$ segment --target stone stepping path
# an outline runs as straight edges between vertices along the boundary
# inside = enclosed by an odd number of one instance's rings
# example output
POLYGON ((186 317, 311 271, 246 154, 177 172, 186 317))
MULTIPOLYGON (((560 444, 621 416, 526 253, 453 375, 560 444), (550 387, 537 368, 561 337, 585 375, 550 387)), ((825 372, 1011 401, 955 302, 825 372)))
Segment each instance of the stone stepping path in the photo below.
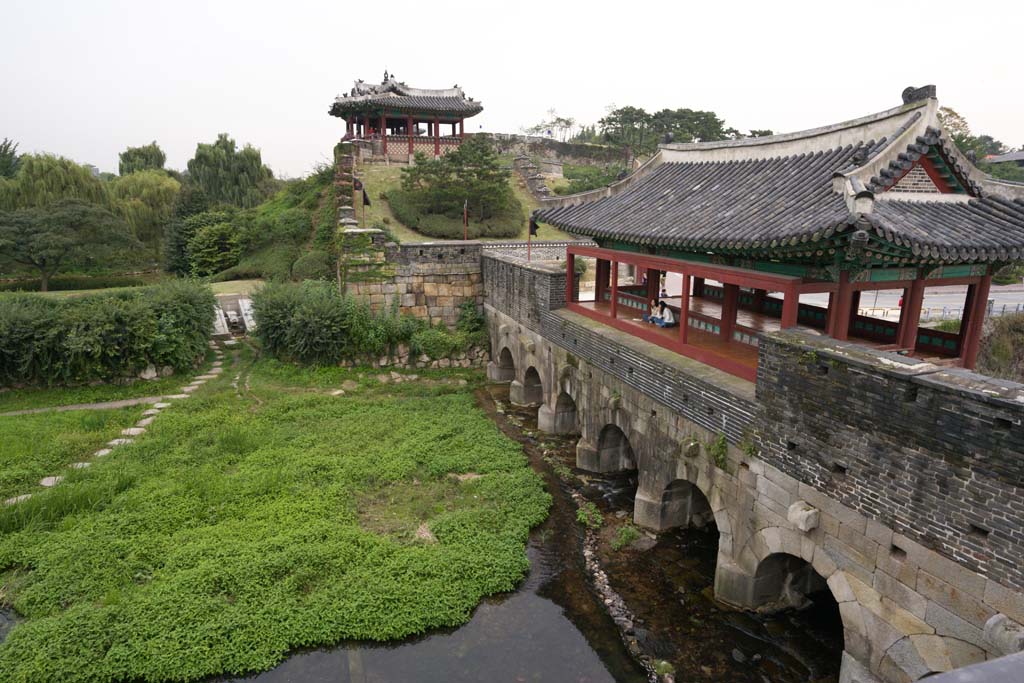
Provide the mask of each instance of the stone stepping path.
MULTIPOLYGON (((96 403, 78 404, 48 408, 30 409, 0 413, 0 416, 12 416, 44 412, 54 412, 76 410, 113 409, 151 403, 151 408, 142 412, 143 418, 138 421, 134 427, 122 429, 120 437, 107 442, 106 446, 94 452, 92 457, 102 457, 110 454, 115 447, 134 443, 133 437, 143 435, 162 410, 173 406, 172 401, 186 399, 209 380, 223 373, 223 352, 212 340, 209 345, 215 352, 216 359, 207 374, 197 376, 188 386, 181 388, 180 393, 164 396, 157 396, 96 403)), ((61 475, 45 476, 38 484, 48 489, 58 484, 65 478, 61 475)), ((3 505, 14 505, 31 498, 32 493, 26 493, 3 500, 3 505)), ((69 469, 81 470, 92 466, 89 461, 70 463, 69 469)), ((237 345, 237 340, 224 341, 224 345, 237 345)))

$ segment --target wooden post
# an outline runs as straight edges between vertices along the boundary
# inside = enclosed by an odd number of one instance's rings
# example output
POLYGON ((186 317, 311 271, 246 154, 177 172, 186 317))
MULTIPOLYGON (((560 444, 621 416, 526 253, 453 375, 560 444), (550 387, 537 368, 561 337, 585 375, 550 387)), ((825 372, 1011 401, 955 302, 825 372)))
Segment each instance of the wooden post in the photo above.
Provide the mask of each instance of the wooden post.
POLYGON ((434 154, 436 158, 440 156, 439 124, 439 119, 435 115, 433 128, 434 130, 434 154))
POLYGON ((796 286, 790 286, 784 293, 783 307, 781 321, 781 329, 787 329, 797 326, 799 303, 799 292, 796 286))
POLYGON ((738 305, 739 285, 723 283, 724 294, 721 310, 720 335, 724 340, 728 341, 732 340, 732 336, 736 321, 738 305))
POLYGON ((611 318, 617 318, 617 310, 618 306, 617 295, 618 294, 619 264, 617 261, 613 260, 611 264, 611 318))
POLYGON ((849 271, 840 271, 839 287, 833 300, 834 308, 831 312, 832 320, 832 337, 838 340, 848 340, 851 315, 851 308, 853 291, 849 279, 849 271))
POLYGON ((465 138, 464 137, 464 119, 460 119, 459 122, 459 133, 460 141, 465 138))
POLYGON ((410 157, 414 154, 414 142, 413 138, 414 132, 414 122, 412 116, 408 116, 407 119, 408 150, 410 157))
POLYGON ((961 344, 962 348, 961 358, 963 367, 967 369, 974 369, 979 348, 980 338, 987 310, 988 300, 992 276, 989 274, 984 276, 978 284, 969 286, 969 294, 972 298, 969 316, 966 320, 962 321, 962 329, 966 326, 961 344))
POLYGON ((647 278, 647 286, 646 295, 648 303, 652 300, 659 298, 660 291, 659 290, 661 271, 657 269, 649 268, 646 270, 647 278))
POLYGON ((566 289, 566 302, 569 303, 573 302, 574 285, 573 285, 575 274, 575 255, 567 250, 566 259, 567 268, 566 289))
POLYGON ((917 278, 912 282, 910 287, 904 290, 903 301, 897 337, 900 348, 910 349, 912 354, 916 346, 920 316, 922 308, 924 291, 924 282, 919 273, 917 278))
POLYGON ((679 318, 680 334, 680 343, 685 346, 688 341, 688 318, 690 290, 690 276, 685 273, 682 276, 682 287, 679 318))
POLYGON ((764 302, 767 296, 766 290, 762 289, 755 289, 753 294, 752 305, 752 310, 758 313, 763 313, 764 302))
POLYGON ((607 259, 596 258, 595 277, 596 277, 595 288, 595 303, 603 303, 604 299, 604 293, 608 288, 610 268, 610 263, 607 259))
POLYGON ((704 295, 704 290, 705 278, 701 277, 693 277, 693 296, 697 298, 702 298, 704 295))
POLYGON ((383 153, 386 157, 388 152, 387 143, 387 136, 386 119, 384 115, 382 114, 380 119, 381 123, 381 129, 382 145, 383 153))

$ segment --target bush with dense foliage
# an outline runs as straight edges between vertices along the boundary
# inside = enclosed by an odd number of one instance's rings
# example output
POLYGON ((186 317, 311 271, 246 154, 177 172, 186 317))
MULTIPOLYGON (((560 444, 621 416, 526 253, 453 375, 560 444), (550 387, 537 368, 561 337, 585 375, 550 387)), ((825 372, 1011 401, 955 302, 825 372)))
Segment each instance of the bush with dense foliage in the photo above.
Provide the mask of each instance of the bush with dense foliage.
POLYGON ((124 176, 146 170, 163 170, 166 159, 166 155, 154 140, 151 144, 135 147, 129 147, 119 155, 119 175, 124 176))
POLYGON ((457 330, 449 331, 441 326, 431 327, 421 320, 395 311, 374 314, 367 304, 352 297, 340 294, 334 283, 308 281, 301 283, 271 283, 260 288, 253 296, 254 314, 258 324, 256 334, 267 352, 280 360, 316 365, 334 365, 344 360, 365 360, 394 354, 399 344, 407 344, 415 354, 425 354, 433 358, 449 357, 452 353, 487 343, 481 315, 473 304, 464 305, 457 330))
POLYGON ((205 352, 213 323, 214 298, 208 287, 189 282, 180 281, 155 286, 62 300, 46 298, 28 294, 11 294, 0 297, 0 384, 72 384, 134 376, 149 366, 161 367, 168 366, 181 370, 191 367, 205 352))
POLYGON ((189 238, 188 248, 191 271, 193 275, 204 276, 213 274, 234 266, 238 263, 241 252, 240 237, 234 226, 227 222, 219 222, 201 227, 189 238))

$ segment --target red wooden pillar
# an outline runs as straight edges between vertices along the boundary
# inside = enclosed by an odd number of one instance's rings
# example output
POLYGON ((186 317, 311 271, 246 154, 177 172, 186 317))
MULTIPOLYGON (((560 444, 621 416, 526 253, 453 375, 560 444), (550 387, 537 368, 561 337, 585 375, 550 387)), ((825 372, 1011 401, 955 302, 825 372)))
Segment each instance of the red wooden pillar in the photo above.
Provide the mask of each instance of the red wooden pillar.
POLYGON ((781 322, 781 329, 787 329, 797 326, 799 303, 799 292, 795 286, 791 286, 782 294, 784 295, 781 322))
POLYGON ((566 302, 569 303, 573 302, 575 269, 575 255, 572 253, 567 251, 566 260, 567 267, 566 290, 566 302))
POLYGON ((721 311, 720 335, 724 340, 728 341, 732 340, 733 332, 736 321, 738 307, 739 285, 723 283, 724 296, 721 311))
POLYGON ((693 277, 693 296, 701 299, 704 295, 704 290, 705 278, 701 277, 693 277))
POLYGON ((596 258, 595 291, 595 303, 603 303, 604 299, 604 292, 607 291, 610 266, 610 264, 606 259, 596 258))
POLYGON ((348 136, 352 134, 353 124, 352 117, 346 117, 346 135, 348 136))
POLYGON ((680 343, 686 346, 688 339, 688 321, 690 288, 690 276, 684 273, 682 276, 682 287, 679 318, 680 334, 680 343))
POLYGON ((752 303, 752 310, 758 313, 763 312, 764 303, 767 293, 765 289, 755 289, 753 294, 752 303))
POLYGON ((465 138, 464 137, 464 119, 460 119, 459 122, 459 134, 460 140, 465 138))
POLYGON ((830 336, 838 340, 848 340, 851 315, 851 307, 853 294, 848 271, 840 271, 839 286, 830 306, 830 317, 831 327, 830 336))
POLYGON ((408 116, 407 119, 408 150, 408 153, 411 157, 414 153, 414 142, 413 138, 414 132, 414 122, 412 116, 408 116))
POLYGON ((387 155, 388 151, 387 144, 387 134, 386 119, 383 114, 380 119, 381 125, 382 147, 384 155, 387 155))
POLYGON ((648 303, 652 300, 659 298, 659 290, 661 271, 657 269, 648 268, 646 272, 647 276, 647 285, 646 296, 648 303))
POLYGON ((962 328, 967 327, 963 331, 961 360, 963 367, 969 369, 974 369, 979 348, 980 338, 987 310, 988 299, 991 283, 991 275, 985 275, 978 284, 969 286, 969 296, 971 296, 971 303, 969 317, 962 322, 962 328))
POLYGON ((924 280, 919 276, 912 282, 910 287, 904 290, 903 303, 898 330, 898 345, 902 348, 910 349, 912 353, 916 346, 919 323, 923 302, 924 288, 924 280))
POLYGON ((435 116, 433 125, 434 139, 434 154, 436 158, 440 156, 439 124, 439 118, 435 116))
POLYGON ((613 260, 611 263, 611 314, 612 319, 617 318, 618 301, 617 298, 618 290, 619 268, 619 263, 613 260))

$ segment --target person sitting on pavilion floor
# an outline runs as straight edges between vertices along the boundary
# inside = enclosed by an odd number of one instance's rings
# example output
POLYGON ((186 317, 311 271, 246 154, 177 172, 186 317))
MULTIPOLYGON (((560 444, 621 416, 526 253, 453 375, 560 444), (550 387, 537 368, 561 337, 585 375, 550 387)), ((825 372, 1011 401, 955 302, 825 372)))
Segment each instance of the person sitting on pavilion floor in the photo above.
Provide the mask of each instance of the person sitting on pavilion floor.
POLYGON ((676 322, 674 313, 670 307, 663 301, 659 302, 659 315, 656 320, 657 320, 656 324, 661 327, 670 327, 675 326, 676 322))
POLYGON ((656 299, 651 300, 648 313, 643 314, 643 321, 653 324, 660 324, 660 306, 663 303, 656 299))

